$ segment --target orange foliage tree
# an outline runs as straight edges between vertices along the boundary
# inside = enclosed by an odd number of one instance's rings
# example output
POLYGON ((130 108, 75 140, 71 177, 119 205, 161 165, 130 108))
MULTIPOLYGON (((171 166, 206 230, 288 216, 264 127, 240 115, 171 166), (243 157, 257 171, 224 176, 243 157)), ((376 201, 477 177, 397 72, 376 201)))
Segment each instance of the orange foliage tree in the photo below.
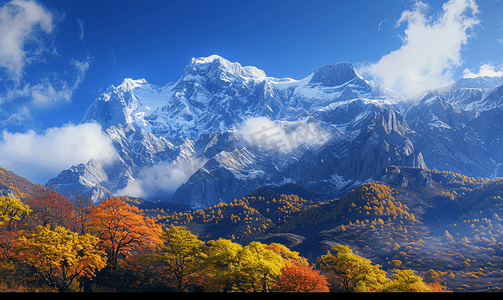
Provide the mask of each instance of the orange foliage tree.
POLYGON ((76 197, 73 197, 71 201, 72 205, 71 217, 70 218, 71 220, 68 225, 68 230, 69 229, 76 233, 83 234, 87 233, 87 229, 88 229, 91 210, 93 206, 93 201, 89 197, 89 195, 81 194, 76 197))
POLYGON ((155 220, 144 215, 143 211, 134 206, 127 204, 121 197, 107 199, 92 208, 89 223, 91 232, 101 239, 102 244, 108 252, 113 269, 117 267, 117 262, 120 255, 128 257, 136 253, 141 253, 151 251, 155 248, 157 244, 163 242, 159 237, 162 232, 162 228, 155 220))
POLYGON ((298 252, 292 251, 289 248, 282 244, 276 243, 272 243, 268 245, 264 244, 265 248, 272 251, 277 254, 281 256, 286 262, 291 263, 289 262, 307 263, 306 259, 300 256, 298 252))
POLYGON ((72 204, 70 202, 66 197, 54 191, 43 188, 39 188, 34 192, 33 196, 28 198, 24 201, 26 205, 28 205, 32 211, 30 215, 30 220, 33 227, 40 225, 44 226, 49 225, 53 228, 60 226, 69 227, 68 223, 71 219, 72 204))
POLYGON ((298 262, 294 262, 292 263, 287 263, 282 269, 278 280, 274 282, 272 289, 275 292, 329 292, 328 283, 325 276, 320 274, 306 263, 298 262))

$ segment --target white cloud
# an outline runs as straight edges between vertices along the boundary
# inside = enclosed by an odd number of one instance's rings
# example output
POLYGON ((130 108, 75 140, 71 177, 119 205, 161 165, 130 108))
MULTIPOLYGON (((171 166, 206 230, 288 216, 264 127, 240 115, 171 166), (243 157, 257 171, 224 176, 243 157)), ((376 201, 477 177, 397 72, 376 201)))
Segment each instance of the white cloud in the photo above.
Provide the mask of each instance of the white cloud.
POLYGON ((479 13, 477 4, 472 0, 451 0, 443 5, 443 13, 436 18, 428 17, 427 13, 429 5, 417 0, 411 11, 403 11, 397 23, 397 27, 406 22, 407 26, 404 32, 403 43, 401 48, 382 57, 380 61, 367 67, 366 71, 377 78, 388 87, 400 91, 406 96, 412 95, 421 91, 445 85, 452 81, 452 72, 454 68, 459 67, 462 63, 461 51, 462 45, 466 44, 469 37, 467 30, 477 25, 481 21, 475 16, 479 13))
POLYGON ((105 133, 103 133, 99 124, 91 123, 77 125, 69 124, 59 128, 51 128, 47 130, 42 134, 38 134, 31 130, 25 133, 11 133, 4 130, 0 142, 0 165, 24 177, 37 183, 44 184, 50 179, 58 175, 61 171, 69 168, 74 165, 87 162, 93 158, 98 160, 103 163, 109 163, 113 161, 118 157, 111 140, 105 133))
POLYGON ((166 162, 161 162, 155 165, 142 168, 136 178, 132 181, 124 188, 119 190, 114 193, 117 196, 122 196, 126 195, 134 197, 148 198, 157 193, 174 193, 178 187, 179 187, 189 179, 191 175, 203 166, 207 161, 207 159, 192 159, 187 161, 170 163, 166 162))
POLYGON ((47 77, 40 80, 40 82, 34 85, 27 84, 22 87, 17 87, 13 89, 8 89, 7 93, 1 97, 3 102, 12 101, 21 98, 28 98, 33 105, 45 105, 57 103, 62 101, 65 102, 70 102, 73 94, 84 79, 85 73, 88 70, 91 59, 88 57, 83 60, 72 59, 70 63, 75 69, 76 73, 77 73, 73 83, 69 84, 65 81, 60 79, 56 86, 53 84, 53 80, 47 77))
POLYGON ((88 70, 90 61, 89 55, 85 60, 81 61, 73 58, 70 64, 74 66, 77 73, 75 81, 70 85, 63 81, 61 87, 54 87, 48 78, 45 79, 40 83, 36 85, 29 88, 28 89, 34 105, 45 105, 62 101, 70 102, 73 94, 80 84, 84 79, 85 73, 88 70))
POLYGON ((40 33, 47 34, 52 32, 54 24, 54 15, 35 1, 27 0, 14 0, 0 7, 0 68, 5 68, 11 80, 19 82, 22 76, 25 65, 36 59, 40 58, 41 53, 47 50, 40 37, 40 33), (35 48, 25 49, 27 45, 35 45, 35 48))
MULTIPOLYGON (((2 83, 4 88, 0 93, 0 105, 10 106, 5 111, 13 114, 0 121, 0 125, 20 124, 24 121, 32 120, 35 109, 50 107, 57 104, 70 102, 75 92, 83 81, 92 59, 88 56, 83 59, 72 58, 68 65, 70 67, 60 71, 52 71, 52 66, 60 65, 58 61, 53 65, 43 53, 49 52, 53 57, 61 59, 54 45, 54 38, 52 34, 55 30, 56 24, 65 17, 53 10, 49 11, 46 7, 35 0, 13 0, 0 6, 0 70, 4 79, 2 83), (43 62, 47 70, 31 74, 28 66, 36 60, 43 62)), ((78 20, 81 31, 81 38, 83 38, 83 22, 78 20)))
POLYGON ((288 130, 283 127, 280 122, 275 122, 265 117, 254 117, 246 120, 237 127, 242 133, 244 139, 251 143, 251 145, 267 152, 272 151, 278 153, 286 153, 297 150, 295 149, 302 145, 317 147, 327 140, 328 134, 321 129, 315 119, 305 124, 301 122, 286 124, 297 127, 288 130))
POLYGON ((486 77, 498 77, 503 76, 503 69, 499 71, 495 71, 495 67, 489 64, 483 64, 480 68, 478 73, 474 73, 470 70, 466 68, 463 72, 463 78, 467 78, 486 77))

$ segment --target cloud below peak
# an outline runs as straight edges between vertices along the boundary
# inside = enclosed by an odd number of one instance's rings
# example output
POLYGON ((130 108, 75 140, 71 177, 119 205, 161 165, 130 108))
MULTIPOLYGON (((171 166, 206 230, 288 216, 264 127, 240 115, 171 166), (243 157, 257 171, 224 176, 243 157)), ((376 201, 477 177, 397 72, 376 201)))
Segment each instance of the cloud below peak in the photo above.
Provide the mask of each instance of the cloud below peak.
POLYGON ((74 165, 87 162, 91 159, 95 159, 103 163, 109 163, 114 161, 118 156, 110 138, 104 133, 103 133, 99 124, 91 123, 86 123, 77 125, 69 124, 59 127, 51 128, 40 134, 38 134, 32 130, 25 133, 12 133, 4 130, 0 142, 0 165, 36 183, 43 184, 52 178, 58 175, 61 171, 69 168, 74 165))

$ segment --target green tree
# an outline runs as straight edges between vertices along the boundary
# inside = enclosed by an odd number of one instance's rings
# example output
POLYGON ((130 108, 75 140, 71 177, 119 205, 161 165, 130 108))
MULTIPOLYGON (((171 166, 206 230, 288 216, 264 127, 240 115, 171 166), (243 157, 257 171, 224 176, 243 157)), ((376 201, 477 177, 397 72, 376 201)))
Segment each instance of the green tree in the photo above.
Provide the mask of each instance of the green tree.
POLYGON ((281 274, 281 269, 283 265, 283 258, 273 251, 266 248, 265 245, 259 242, 251 242, 250 244, 244 247, 240 254, 240 265, 244 280, 238 287, 240 291, 262 292, 266 292, 270 291, 275 278, 281 274))

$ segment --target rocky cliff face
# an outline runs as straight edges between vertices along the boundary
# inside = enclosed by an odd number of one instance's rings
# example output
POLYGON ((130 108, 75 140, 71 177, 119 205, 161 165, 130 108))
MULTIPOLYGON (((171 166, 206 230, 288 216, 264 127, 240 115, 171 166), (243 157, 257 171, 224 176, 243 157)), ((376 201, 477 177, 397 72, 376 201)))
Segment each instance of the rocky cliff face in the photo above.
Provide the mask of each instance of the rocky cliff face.
MULTIPOLYGON (((415 134, 409 127, 406 121, 398 112, 388 108, 376 105, 365 108, 365 115, 356 123, 350 123, 344 132, 336 134, 316 152, 308 152, 300 159, 292 164, 285 173, 293 174, 292 180, 324 194, 330 198, 334 198, 354 185, 368 180, 377 179, 381 171, 388 166, 393 164, 405 166, 425 168, 426 166, 421 153, 414 146, 412 140, 415 134)), ((353 117, 352 122, 356 121, 353 117)))
POLYGON ((94 202, 99 201, 100 198, 107 198, 111 196, 111 192, 103 185, 107 185, 108 177, 102 166, 98 161, 93 159, 86 163, 79 164, 61 172, 56 178, 52 179, 47 183, 49 187, 57 186, 57 191, 70 198, 78 196, 82 193, 88 195, 94 202))
POLYGON ((381 173, 377 180, 381 181, 385 183, 395 185, 395 186, 406 187, 410 185, 413 186, 418 186, 433 187, 433 181, 430 174, 424 169, 419 168, 401 167, 391 165, 384 169, 381 173))
POLYGON ((418 134, 414 141, 418 149, 422 154, 427 165, 431 168, 442 170, 447 170, 476 177, 482 177, 489 176, 495 166, 483 148, 484 143, 479 134, 484 132, 484 130, 476 130, 470 123, 471 118, 470 113, 462 110, 449 103, 445 99, 428 92, 428 94, 413 103, 408 109, 406 113, 406 117, 409 121, 410 125, 418 134))
POLYGON ((0 197, 11 197, 15 198, 15 196, 13 190, 10 188, 5 186, 1 186, 0 184, 0 197))

